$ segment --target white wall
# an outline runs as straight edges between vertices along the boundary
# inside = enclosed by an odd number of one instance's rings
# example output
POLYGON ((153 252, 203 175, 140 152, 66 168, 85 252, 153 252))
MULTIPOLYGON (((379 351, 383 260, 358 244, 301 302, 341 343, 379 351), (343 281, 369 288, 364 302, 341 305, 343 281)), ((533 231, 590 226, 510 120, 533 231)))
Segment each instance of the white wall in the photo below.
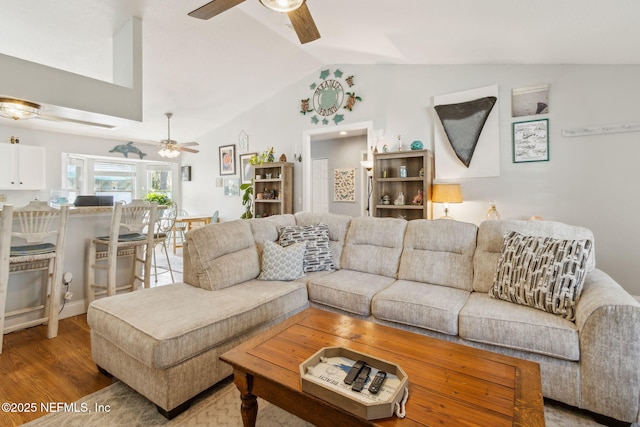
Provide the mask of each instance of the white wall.
MULTIPOLYGON (((634 219, 639 206, 635 188, 640 179, 640 170, 635 163, 640 156, 640 133, 624 133, 584 137, 564 138, 560 133, 562 129, 639 121, 637 101, 640 97, 639 66, 505 65, 396 66, 392 65, 363 66, 339 65, 343 71, 355 76, 356 85, 352 88, 362 100, 351 113, 345 110, 345 124, 371 120, 375 129, 383 129, 390 147, 399 133, 405 142, 420 140, 433 149, 433 96, 496 84, 500 86, 500 177, 461 180, 464 204, 452 206, 451 214, 459 220, 479 224, 483 219, 490 200, 495 199, 503 219, 526 219, 533 215, 591 228, 594 232, 598 266, 618 280, 631 294, 640 295, 640 284, 636 279, 640 274, 640 250, 636 244, 640 239, 640 222, 634 219), (512 89, 539 84, 550 84, 550 121, 550 162, 512 164, 511 128, 510 93, 512 89)), ((220 210, 222 220, 237 219, 242 213, 240 197, 223 197, 222 188, 215 187, 215 178, 219 176, 218 146, 235 144, 242 129, 249 135, 249 152, 260 151, 274 145, 277 158, 283 152, 289 157, 300 150, 303 131, 321 127, 310 123, 310 118, 299 113, 299 101, 310 96, 309 85, 317 80, 317 73, 313 73, 270 99, 199 139, 201 150, 199 155, 183 159, 183 164, 193 165, 193 181, 183 185, 183 206, 191 213, 203 214, 220 210)), ((302 163, 295 163, 295 210, 302 210, 302 163)), ((434 214, 438 218, 443 210, 435 205, 434 214)), ((249 94, 240 95, 250 102, 249 94)))

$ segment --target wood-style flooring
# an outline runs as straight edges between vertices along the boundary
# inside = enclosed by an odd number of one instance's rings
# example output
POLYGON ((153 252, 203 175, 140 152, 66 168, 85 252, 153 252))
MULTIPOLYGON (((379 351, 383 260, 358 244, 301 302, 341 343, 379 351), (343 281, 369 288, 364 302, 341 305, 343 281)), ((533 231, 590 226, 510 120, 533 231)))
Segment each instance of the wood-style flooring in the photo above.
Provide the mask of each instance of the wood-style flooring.
POLYGON ((86 321, 86 314, 60 320, 58 337, 51 339, 46 338, 46 326, 42 325, 4 335, 4 343, 0 360, 0 403, 4 405, 0 413, 0 426, 17 426, 47 414, 41 411, 41 406, 53 403, 71 403, 112 383, 112 379, 100 374, 91 357, 90 344, 90 330, 86 321))

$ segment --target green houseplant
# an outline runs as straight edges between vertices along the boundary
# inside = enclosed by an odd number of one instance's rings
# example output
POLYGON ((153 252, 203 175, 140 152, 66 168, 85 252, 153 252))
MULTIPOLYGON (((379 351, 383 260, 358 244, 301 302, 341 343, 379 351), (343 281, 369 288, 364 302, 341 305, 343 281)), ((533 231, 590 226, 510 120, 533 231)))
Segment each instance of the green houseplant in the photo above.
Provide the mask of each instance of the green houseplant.
POLYGON ((171 200, 166 194, 162 193, 152 192, 154 193, 149 193, 145 196, 144 200, 150 202, 157 202, 158 205, 169 205, 171 202, 171 200))
POLYGON ((249 183, 241 184, 240 189, 243 193, 242 198, 242 204, 245 210, 243 214, 241 215, 241 219, 249 219, 253 218, 252 208, 253 202, 253 180, 249 183))

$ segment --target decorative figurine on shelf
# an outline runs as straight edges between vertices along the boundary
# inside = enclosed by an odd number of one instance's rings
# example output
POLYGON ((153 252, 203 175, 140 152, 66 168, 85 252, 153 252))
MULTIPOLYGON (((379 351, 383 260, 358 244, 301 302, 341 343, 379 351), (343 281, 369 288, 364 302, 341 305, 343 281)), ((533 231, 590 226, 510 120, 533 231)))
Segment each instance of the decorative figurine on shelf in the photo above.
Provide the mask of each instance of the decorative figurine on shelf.
POLYGON ((403 149, 402 144, 402 140, 401 135, 398 135, 397 139, 398 141, 398 151, 402 151, 403 149))
POLYGON ((399 192, 399 194, 395 201, 394 200, 394 205, 396 205, 400 206, 405 205, 405 197, 403 192, 399 192))
POLYGON ((274 149, 272 146, 269 150, 269 152, 267 158, 267 162, 274 162, 275 160, 274 149))
POLYGON ((414 140, 410 147, 412 151, 413 150, 419 150, 423 149, 423 144, 421 141, 417 140, 415 142, 414 140))
POLYGON ((282 162, 286 162, 287 160, 287 158, 285 154, 284 153, 280 156, 279 161, 282 162))
POLYGON ((424 177, 424 168, 420 168, 419 173, 419 177, 424 177))
POLYGON ((422 205, 423 203, 423 189, 420 189, 417 194, 412 201, 412 204, 415 205, 422 205))
POLYGON ((382 198, 382 204, 385 205, 390 205, 391 199, 389 195, 384 195, 382 198))
POLYGON ((388 145, 386 144, 384 144, 382 150, 384 153, 388 152, 388 145))
POLYGON ((489 202, 489 208, 486 215, 486 220, 500 220, 500 215, 496 208, 496 202, 493 200, 489 202))

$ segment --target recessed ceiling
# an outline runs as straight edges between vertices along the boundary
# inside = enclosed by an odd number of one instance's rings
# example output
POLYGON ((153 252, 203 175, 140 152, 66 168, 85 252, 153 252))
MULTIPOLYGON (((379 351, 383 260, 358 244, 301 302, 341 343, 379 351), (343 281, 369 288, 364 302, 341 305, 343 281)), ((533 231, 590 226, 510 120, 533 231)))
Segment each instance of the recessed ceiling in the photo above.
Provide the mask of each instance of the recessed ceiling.
POLYGON ((209 20, 192 19, 187 14, 208 0, 97 0, 0 0, 0 53, 108 81, 112 79, 112 35, 133 16, 141 18, 143 27, 143 123, 112 130, 105 130, 79 125, 30 120, 15 125, 120 139, 160 140, 165 132, 165 111, 173 111, 172 133, 178 141, 194 140, 327 64, 640 64, 640 3, 635 0, 619 0, 613 3, 596 0, 542 0, 524 3, 511 0, 405 0, 393 2, 386 0, 308 0, 308 6, 323 38, 304 45, 300 44, 286 16, 268 10, 256 0, 249 0, 209 20))

